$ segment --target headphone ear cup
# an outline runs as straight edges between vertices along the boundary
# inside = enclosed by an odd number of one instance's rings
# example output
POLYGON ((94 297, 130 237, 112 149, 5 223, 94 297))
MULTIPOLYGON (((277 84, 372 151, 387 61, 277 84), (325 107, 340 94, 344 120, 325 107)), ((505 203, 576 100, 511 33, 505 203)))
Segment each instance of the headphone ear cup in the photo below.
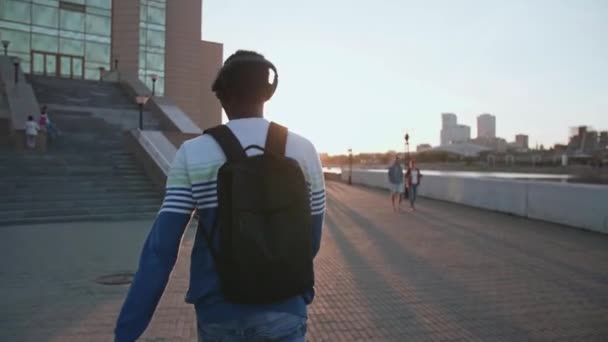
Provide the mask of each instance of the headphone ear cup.
POLYGON ((268 94, 267 99, 268 100, 273 96, 276 91, 278 84, 278 73, 275 67, 271 62, 267 61, 266 62, 270 70, 272 70, 273 74, 274 74, 273 81, 272 83, 268 85, 268 89, 267 90, 268 94))

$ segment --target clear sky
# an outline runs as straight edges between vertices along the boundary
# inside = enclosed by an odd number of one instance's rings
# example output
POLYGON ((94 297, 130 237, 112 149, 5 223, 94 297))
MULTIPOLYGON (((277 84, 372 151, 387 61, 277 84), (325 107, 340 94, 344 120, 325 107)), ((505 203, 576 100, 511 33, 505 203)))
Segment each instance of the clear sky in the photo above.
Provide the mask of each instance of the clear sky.
POLYGON ((440 116, 442 112, 456 112, 460 123, 470 125, 475 138, 477 115, 487 112, 497 116, 497 134, 511 141, 518 132, 530 135, 530 144, 566 142, 571 126, 585 124, 608 131, 608 0, 366 0, 317 0, 297 1, 275 0, 203 0, 203 39, 223 42, 225 58, 240 48, 260 51, 278 67, 280 80, 277 92, 267 107, 267 116, 310 138, 321 152, 342 153, 351 146, 355 152, 384 151, 402 149, 405 130, 410 133, 412 146, 421 143, 439 144, 440 116))

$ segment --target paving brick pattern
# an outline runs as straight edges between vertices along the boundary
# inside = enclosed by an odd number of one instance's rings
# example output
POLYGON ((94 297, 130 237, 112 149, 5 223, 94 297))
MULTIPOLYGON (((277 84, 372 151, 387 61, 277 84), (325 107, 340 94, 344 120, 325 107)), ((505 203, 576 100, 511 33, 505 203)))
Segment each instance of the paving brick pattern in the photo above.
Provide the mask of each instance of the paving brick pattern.
MULTIPOLYGON (((608 236, 582 231, 567 227, 513 217, 436 201, 421 200, 417 212, 393 213, 387 193, 328 182, 328 209, 321 250, 316 262, 317 298, 310 308, 309 341, 608 341, 608 236)), ((16 300, 0 302, 0 341, 110 341, 112 327, 126 291, 126 287, 79 287, 78 281, 67 276, 62 286, 37 294, 21 293, 29 299, 27 307, 15 307, 16 300), (53 297, 71 285, 77 296, 65 302, 53 297), (40 303, 49 303, 53 310, 46 310, 30 296, 40 297, 40 303)), ((196 341, 194 310, 182 300, 187 286, 192 230, 183 242, 179 260, 169 285, 143 341, 196 341)), ((5 282, 6 273, 0 273, 0 291, 19 294, 18 284, 28 281, 28 272, 7 273, 20 279, 5 282)), ((5 228, 0 233, 10 235, 12 230, 5 228)), ((76 275, 78 268, 64 271, 76 275)), ((135 263, 136 253, 130 257, 135 263)))
POLYGON ((316 341, 395 340, 484 341, 576 340, 608 341, 608 237, 561 226, 513 217, 436 201, 421 201, 417 212, 393 213, 386 193, 329 182, 329 197, 322 252, 317 263, 319 295, 311 309, 310 339, 316 341))

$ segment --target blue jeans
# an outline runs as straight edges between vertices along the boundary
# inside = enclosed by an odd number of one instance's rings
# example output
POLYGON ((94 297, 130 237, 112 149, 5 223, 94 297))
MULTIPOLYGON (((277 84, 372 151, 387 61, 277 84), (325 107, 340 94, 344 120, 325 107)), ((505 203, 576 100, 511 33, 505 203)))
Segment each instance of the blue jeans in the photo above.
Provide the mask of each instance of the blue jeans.
POLYGON ((417 194, 417 189, 418 185, 416 185, 412 184, 410 188, 409 197, 412 208, 413 207, 415 203, 417 194))
POLYGON ((219 323, 205 324, 198 323, 198 341, 201 342, 250 342, 264 341, 297 342, 306 342, 306 318, 287 313, 271 312, 256 315, 240 321, 231 321, 219 323))

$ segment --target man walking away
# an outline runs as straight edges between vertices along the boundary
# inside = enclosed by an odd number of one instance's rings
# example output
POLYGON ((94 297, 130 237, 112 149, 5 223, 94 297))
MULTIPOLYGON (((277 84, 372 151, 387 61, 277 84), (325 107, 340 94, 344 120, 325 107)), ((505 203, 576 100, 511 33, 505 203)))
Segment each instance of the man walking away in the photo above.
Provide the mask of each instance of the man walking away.
POLYGON ((422 177, 420 170, 415 166, 415 161, 412 159, 406 173, 407 184, 409 191, 409 198, 411 206, 411 210, 415 211, 415 205, 417 194, 417 189, 420 184, 422 177))
POLYGON ((396 204, 396 199, 398 199, 399 209, 401 208, 402 198, 402 194, 404 190, 403 184, 404 178, 404 174, 399 157, 397 156, 393 164, 388 169, 388 177, 390 186, 392 207, 394 211, 397 211, 396 204))
POLYGON ((312 302, 314 295, 313 259, 319 250, 325 205, 325 189, 321 164, 315 147, 307 139, 263 118, 264 104, 274 94, 278 81, 277 68, 260 54, 249 51, 238 51, 226 60, 212 87, 230 121, 226 125, 212 128, 199 137, 185 142, 178 151, 167 178, 167 188, 164 202, 143 248, 138 269, 119 317, 115 331, 115 341, 133 341, 139 338, 148 325, 174 266, 184 230, 196 209, 199 221, 191 257, 190 280, 186 301, 195 305, 199 341, 305 341, 308 304, 312 302), (273 72, 273 83, 269 82, 269 71, 273 72))

